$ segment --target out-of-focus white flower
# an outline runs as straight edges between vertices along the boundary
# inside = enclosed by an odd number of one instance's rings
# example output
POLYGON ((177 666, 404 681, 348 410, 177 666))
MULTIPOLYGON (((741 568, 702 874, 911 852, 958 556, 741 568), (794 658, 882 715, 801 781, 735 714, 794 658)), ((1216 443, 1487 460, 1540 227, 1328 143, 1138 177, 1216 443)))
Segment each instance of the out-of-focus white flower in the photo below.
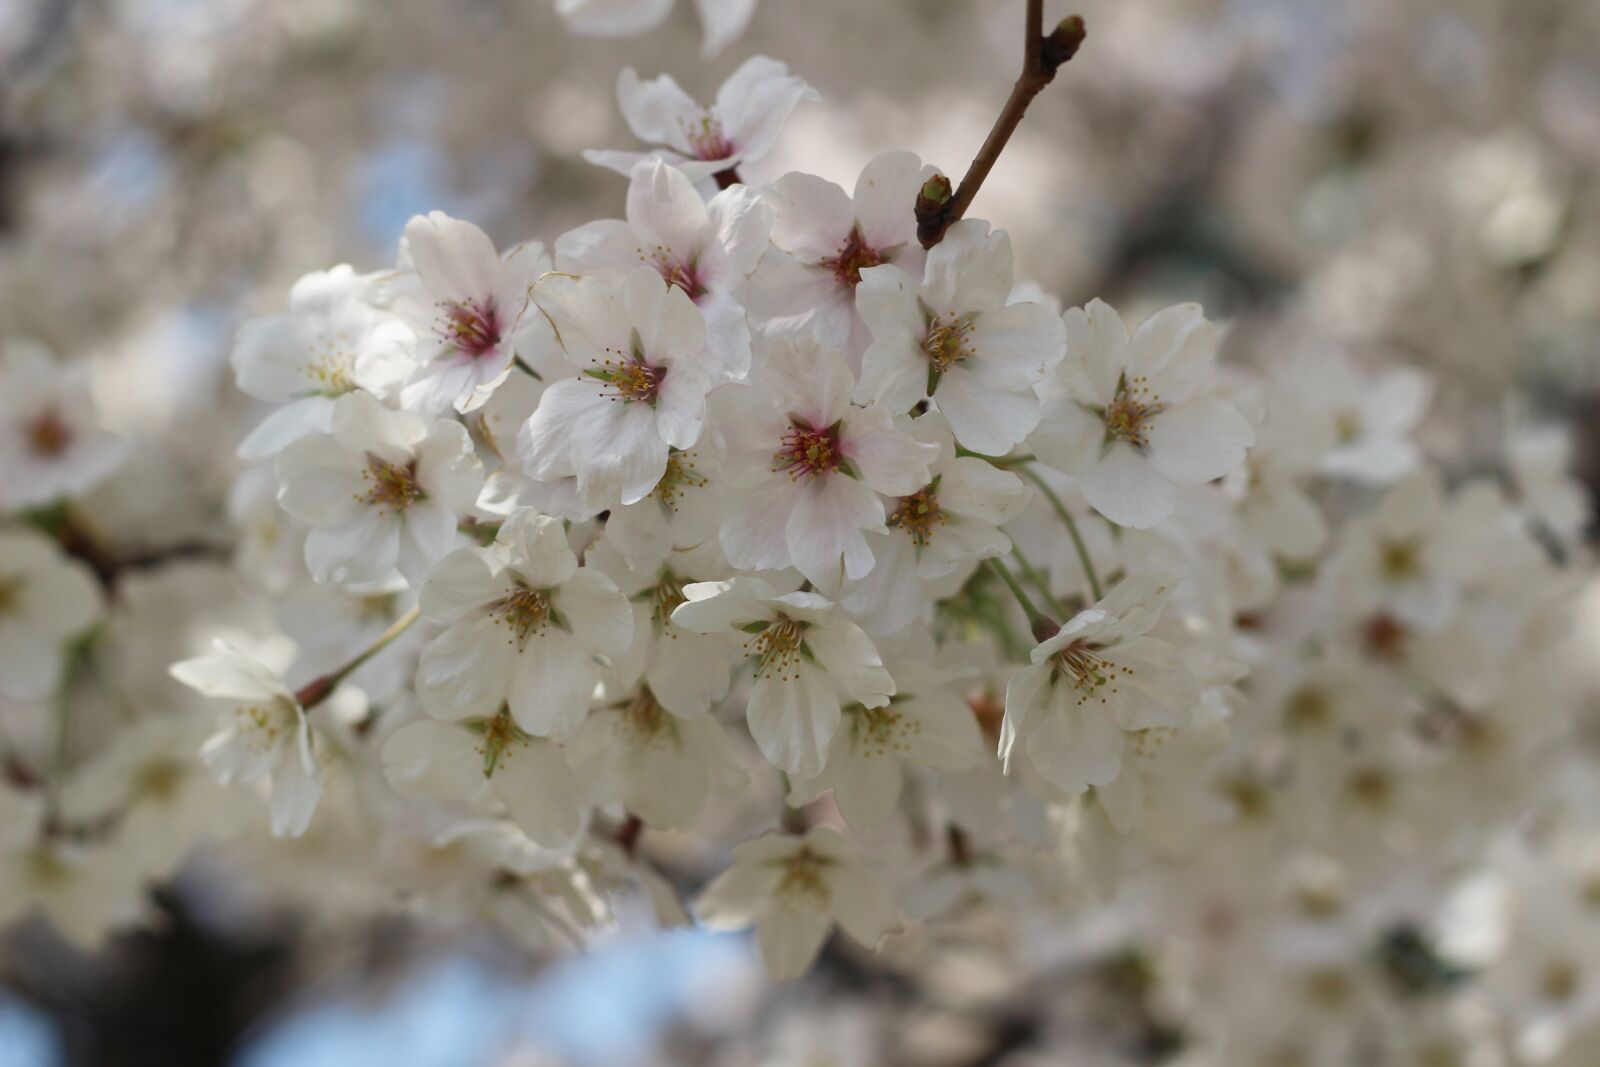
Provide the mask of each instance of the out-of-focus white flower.
POLYGON ((553 266, 542 245, 535 241, 516 245, 501 256, 482 229, 437 211, 411 219, 405 230, 404 253, 413 269, 393 282, 392 302, 394 310, 415 332, 419 366, 413 380, 401 391, 403 406, 431 414, 453 407, 464 414, 480 407, 510 372, 524 331, 544 332, 543 318, 529 314, 531 286, 553 266))
POLYGON ((938 446, 913 439, 884 408, 852 406, 853 379, 839 351, 811 341, 778 341, 770 344, 749 385, 721 390, 720 420, 727 448, 723 467, 731 487, 739 493, 721 527, 721 544, 731 564, 742 569, 779 569, 792 565, 818 586, 834 590, 842 579, 864 577, 873 566, 865 532, 886 532, 884 507, 878 493, 896 497, 914 493, 927 484, 938 446))
POLYGON ((768 244, 769 211, 749 188, 740 184, 718 192, 707 204, 682 172, 655 158, 635 165, 626 202, 626 221, 611 219, 593 221, 566 233, 556 243, 557 262, 562 270, 585 274, 607 271, 622 275, 643 264, 655 268, 664 280, 685 292, 705 317, 705 356, 700 366, 713 381, 743 379, 751 363, 750 337, 746 313, 736 295, 757 266, 768 244))
POLYGON ((1586 490, 1571 474, 1572 444, 1567 431, 1559 428, 1523 429, 1509 441, 1507 456, 1511 475, 1520 498, 1521 507, 1564 545, 1571 545, 1580 537, 1592 514, 1592 503, 1586 490))
POLYGON ((857 314, 855 294, 864 270, 890 263, 916 278, 923 274, 925 254, 917 238, 914 205, 921 187, 937 171, 908 152, 887 152, 872 159, 859 175, 852 196, 831 182, 810 174, 790 172, 762 193, 773 212, 772 246, 751 281, 746 303, 753 318, 771 332, 807 334, 844 350, 857 366, 872 337, 857 314))
POLYGON ((1154 314, 1129 335, 1119 315, 1097 299, 1084 308, 1066 312, 1067 356, 1041 390, 1044 415, 1029 441, 1040 458, 1062 472, 1077 475, 1082 494, 1095 509, 1117 524, 1141 529, 1155 526, 1171 515, 1176 503, 1175 485, 1201 485, 1240 466, 1255 434, 1237 409, 1215 394, 1213 386, 1217 334, 1196 304, 1175 305, 1154 314))
POLYGON ((908 660, 889 667, 897 689, 887 704, 872 709, 856 703, 846 706, 842 724, 834 734, 823 772, 815 777, 794 779, 789 799, 791 806, 805 805, 831 788, 842 815, 854 829, 881 823, 895 810, 904 784, 906 763, 955 772, 974 766, 983 755, 982 740, 975 718, 963 699, 950 688, 951 672, 908 660))
POLYGON ((397 569, 411 583, 419 582, 428 568, 451 548, 459 519, 473 507, 483 480, 482 468, 464 426, 450 419, 430 423, 409 412, 392 410, 367 393, 357 392, 343 396, 335 404, 332 433, 303 436, 283 450, 276 461, 280 503, 292 516, 312 526, 305 543, 305 559, 316 581, 369 582, 386 578, 397 569))
POLYGON ((784 122, 800 101, 818 99, 816 92, 782 63, 761 55, 747 60, 720 86, 714 105, 703 109, 668 74, 642 82, 632 67, 622 70, 617 83, 618 104, 632 132, 642 141, 659 147, 649 152, 588 150, 583 155, 589 162, 629 175, 640 160, 655 157, 673 165, 697 183, 759 159, 771 149, 784 122))
POLYGON ((403 321, 373 304, 377 275, 357 275, 349 265, 339 265, 328 271, 307 273, 291 287, 286 311, 245 322, 237 336, 231 356, 237 387, 254 398, 279 404, 238 447, 241 458, 256 459, 273 456, 292 441, 309 433, 331 431, 335 399, 355 389, 386 397, 413 372, 414 333, 403 321))
POLYGON ((752 735, 766 758, 781 771, 812 778, 822 772, 829 743, 839 726, 842 705, 854 702, 871 709, 885 707, 896 688, 871 640, 830 601, 814 592, 779 594, 763 580, 739 577, 727 581, 696 583, 683 587, 685 602, 672 613, 673 622, 691 631, 707 634, 723 634, 741 641, 745 654, 755 660, 756 680, 749 697, 746 715, 752 735))
POLYGON ((1199 689, 1173 644, 1145 636, 1156 623, 1177 579, 1148 571, 1124 580, 1104 599, 1073 618, 1031 651, 1032 666, 1017 671, 1008 683, 999 751, 1008 771, 1020 743, 1034 769, 1053 786, 1071 794, 1114 782, 1122 768, 1125 733, 1184 725, 1200 698, 1199 689))
MULTIPOLYGON (((672 9, 676 0, 555 0, 556 10, 573 33, 586 36, 605 37, 625 37, 643 34, 659 25, 672 9)), ((759 0, 694 0, 703 28, 702 55, 707 58, 715 56, 741 35, 755 11, 759 0)))
POLYGON ((314 755, 311 730, 305 711, 273 671, 218 640, 214 653, 174 664, 170 671, 176 679, 208 697, 229 702, 232 706, 222 714, 217 731, 201 747, 201 760, 223 784, 247 785, 265 779, 270 780, 272 833, 282 837, 298 837, 306 831, 322 794, 321 770, 314 755))
POLYGON ((648 688, 642 688, 623 704, 594 711, 581 726, 572 746, 574 763, 581 768, 597 802, 618 802, 652 827, 689 830, 709 797, 729 795, 749 782, 726 735, 713 716, 705 715, 686 720, 669 713, 648 688))
POLYGON ((64 557, 52 540, 23 529, 0 530, 0 693, 21 701, 45 697, 61 684, 67 643, 86 632, 105 613, 104 599, 91 573, 82 564, 64 557))
POLYGON ((551 317, 569 359, 579 370, 579 375, 550 383, 517 440, 527 475, 537 481, 576 476, 579 496, 593 511, 636 502, 652 491, 667 470, 669 448, 689 448, 699 439, 705 416, 705 399, 711 383, 704 366, 705 321, 683 289, 666 283, 654 269, 639 266, 617 285, 595 277, 551 277, 540 285, 536 299, 551 317))
POLYGON ((549 848, 568 844, 583 825, 584 794, 559 743, 531 735, 520 728, 507 707, 488 716, 449 719, 423 718, 400 727, 384 743, 382 757, 388 781, 403 795, 465 801, 486 790, 505 807, 515 822, 533 841, 549 848))
POLYGON ((43 506, 88 492, 112 473, 127 459, 126 441, 100 427, 88 385, 86 364, 58 364, 43 347, 31 342, 13 341, 7 343, 0 367, 0 511, 14 511, 43 506))
POLYGON ((735 930, 754 925, 763 963, 773 978, 790 979, 803 974, 817 954, 834 922, 859 943, 871 950, 896 921, 895 911, 881 882, 864 866, 837 831, 819 825, 803 835, 769 834, 735 847, 732 865, 707 887, 693 905, 699 918, 714 929, 735 930))
POLYGON ((1003 231, 991 233, 983 220, 969 219, 952 224, 940 243, 928 253, 921 282, 892 265, 863 269, 856 291, 856 309, 874 337, 864 354, 857 399, 903 414, 925 398, 946 417, 958 443, 975 452, 1004 455, 1030 433, 1039 421, 1039 400, 1033 389, 1063 356, 1065 336, 1061 319, 1044 303, 1007 303, 1013 284, 1011 241, 1003 231))
POLYGON ((589 708, 600 674, 594 655, 618 656, 626 651, 634 633, 630 606, 610 578, 590 568, 580 568, 559 520, 524 510, 504 522, 493 546, 458 550, 437 563, 422 588, 420 602, 423 616, 448 627, 424 648, 417 674, 418 694, 431 715, 452 720, 492 720, 507 703, 516 726, 536 737, 563 736, 577 726, 589 708))
POLYGON ((1321 468, 1324 474, 1379 486, 1391 484, 1416 470, 1420 457, 1411 435, 1427 410, 1434 389, 1427 374, 1407 366, 1393 366, 1365 374, 1341 349, 1320 348, 1302 353, 1283 367, 1279 377, 1285 389, 1298 398, 1301 409, 1313 417, 1332 418, 1335 441, 1322 460, 1321 468))

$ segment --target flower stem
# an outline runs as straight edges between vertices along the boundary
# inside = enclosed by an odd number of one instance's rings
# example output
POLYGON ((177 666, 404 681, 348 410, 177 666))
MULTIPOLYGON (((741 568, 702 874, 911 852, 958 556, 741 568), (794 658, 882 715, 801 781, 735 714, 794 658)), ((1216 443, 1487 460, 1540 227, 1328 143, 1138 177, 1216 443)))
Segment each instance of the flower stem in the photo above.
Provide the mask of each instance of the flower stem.
POLYGON ((992 557, 984 561, 1007 587, 1027 615, 1031 625, 1036 620, 1044 617, 1015 578, 999 559, 992 557))
POLYGON ((1015 559, 1025 579, 1037 590, 1047 606, 1057 619, 1066 619, 1071 614, 1051 595, 1048 582, 1021 550, 1019 546, 1013 541, 1011 553, 1015 559))
POLYGON ((1098 601, 1103 598, 1103 591, 1086 545, 1074 519, 1059 496, 1038 473, 1026 465, 1018 467, 1018 472, 1038 487, 1066 528, 1072 540, 1084 571, 1094 600, 1098 601))
POLYGON ((304 710, 308 710, 326 699, 343 680, 391 643, 420 618, 420 607, 414 606, 397 620, 367 648, 339 669, 315 679, 295 693, 295 698, 304 710))
MULTIPOLYGON (((1025 39, 1022 71, 988 136, 953 194, 934 197, 926 195, 919 197, 916 206, 919 240, 924 248, 932 248, 941 240, 949 226, 961 219, 1022 119, 1033 98, 1052 81, 1058 68, 1075 54, 1086 34, 1082 17, 1072 16, 1064 20, 1048 35, 1043 32, 1043 0, 1028 0, 1025 18, 1025 39)), ((947 194, 949 186, 946 178, 941 186, 947 194)))

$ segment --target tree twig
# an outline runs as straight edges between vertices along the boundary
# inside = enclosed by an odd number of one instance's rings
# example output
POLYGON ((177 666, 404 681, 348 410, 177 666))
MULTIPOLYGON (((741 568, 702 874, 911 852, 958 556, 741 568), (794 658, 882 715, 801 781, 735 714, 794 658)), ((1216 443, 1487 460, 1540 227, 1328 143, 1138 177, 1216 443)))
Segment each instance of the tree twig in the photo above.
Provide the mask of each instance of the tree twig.
POLYGON ((1027 0, 1023 67, 1001 112, 958 187, 953 192, 948 178, 938 174, 924 185, 915 204, 919 241, 925 249, 934 247, 953 223, 962 218, 1037 94, 1052 81, 1059 67, 1074 56, 1086 36, 1084 20, 1076 15, 1064 19, 1047 36, 1043 31, 1043 0, 1027 0))

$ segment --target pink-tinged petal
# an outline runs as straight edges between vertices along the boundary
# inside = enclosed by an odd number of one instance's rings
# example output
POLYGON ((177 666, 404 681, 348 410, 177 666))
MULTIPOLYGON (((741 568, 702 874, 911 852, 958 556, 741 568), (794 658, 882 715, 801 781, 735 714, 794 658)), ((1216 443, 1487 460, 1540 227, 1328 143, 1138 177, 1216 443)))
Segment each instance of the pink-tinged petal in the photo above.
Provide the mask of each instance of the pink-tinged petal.
POLYGON ((705 348, 703 362, 704 372, 712 384, 728 381, 742 381, 748 376, 752 361, 751 337, 747 313, 743 305, 724 292, 712 291, 703 295, 697 303, 705 321, 705 348))
POLYGON ((658 159, 640 162, 633 171, 626 201, 626 217, 638 238, 639 246, 653 254, 665 253, 676 261, 686 265, 695 261, 709 234, 711 220, 707 207, 691 181, 679 171, 658 159))
POLYGON ((964 219, 954 223, 926 257, 923 291, 924 300, 936 315, 959 314, 974 311, 997 310, 1004 306, 1012 288, 1013 274, 1012 245, 1004 230, 991 233, 987 222, 977 219, 964 219))
POLYGON ((1079 484, 1085 499, 1112 523, 1137 529, 1145 529, 1155 526, 1170 516, 1175 506, 1176 498, 1172 482, 1159 472, 1145 457, 1124 442, 1116 442, 1096 464, 1081 473, 1079 484))
POLYGON ((493 291, 500 260, 493 244, 482 230, 469 222, 452 218, 439 210, 424 216, 413 217, 406 226, 405 239, 422 284, 434 298, 451 302, 484 301, 493 291))
MULTIPOLYGON (((580 497, 594 510, 635 503, 648 495, 665 473, 669 448, 658 429, 655 412, 643 403, 608 402, 603 398, 575 428, 571 446, 580 497)), ((693 423, 680 415, 674 425, 674 433, 682 437, 689 436, 684 427, 693 423)))
POLYGON ((522 729, 537 737, 564 736, 570 734, 586 716, 599 678, 599 672, 590 652, 581 647, 574 638, 555 626, 546 626, 531 636, 517 658, 514 677, 508 693, 508 701, 512 715, 522 729))
POLYGON ((804 486, 799 500, 790 513, 785 530, 785 538, 793 565, 810 580, 825 589, 836 589, 843 579, 861 579, 872 569, 873 556, 862 534, 863 530, 883 531, 884 510, 879 496, 862 483, 838 473, 817 478, 804 486))
POLYGON ((416 688, 423 707, 434 717, 454 720, 493 717, 506 700, 508 686, 516 668, 516 649, 510 630, 485 614, 450 627, 423 647, 416 676, 416 688))
POLYGON ((617 92, 620 109, 626 122, 637 138, 650 144, 667 145, 681 152, 690 152, 686 134, 702 117, 703 111, 669 74, 642 82, 633 68, 626 68, 618 75, 617 92))
POLYGON ((1028 759, 1040 776, 1065 793, 1082 793, 1087 787, 1110 784, 1121 772, 1124 743, 1123 733, 1105 709, 1093 703, 1079 708, 1075 690, 1058 684, 1057 693, 1040 716, 1025 745, 1028 759))
POLYGON ((748 186, 740 184, 718 192, 706 206, 715 239, 706 250, 706 273, 702 279, 709 287, 731 290, 754 272, 769 245, 772 211, 756 192, 748 186))
POLYGON ((1247 450, 1254 440, 1254 432, 1248 421, 1231 405, 1216 397, 1200 396, 1176 407, 1160 412, 1151 422, 1147 437, 1149 462, 1168 479, 1181 484, 1201 484, 1223 476, 1242 464, 1247 450))
POLYGON ((855 220, 850 198, 839 186, 815 176, 798 172, 787 174, 775 181, 768 192, 768 202, 772 212, 771 240, 780 249, 791 254, 804 263, 815 264, 835 256, 849 235, 855 220))
POLYGON ((948 421, 957 441, 970 450, 987 455, 1004 455, 1033 431, 1040 419, 1039 399, 1032 391, 1008 392, 989 388, 960 364, 950 368, 941 379, 934 395, 938 408, 948 421))
POLYGON ((878 492, 893 496, 903 496, 917 491, 931 481, 931 466, 940 453, 938 445, 917 440, 901 430, 889 413, 881 408, 857 408, 848 415, 840 435, 841 451, 865 484, 878 492))
POLYGON ((517 449, 527 475, 536 480, 545 481, 573 475, 575 471, 571 451, 576 429, 601 400, 598 396, 599 388, 595 382, 570 378, 552 383, 544 392, 534 413, 518 432, 517 449))
POLYGON ((854 217, 868 246, 880 252, 916 243, 915 201, 924 182, 936 172, 936 168, 922 163, 917 156, 909 152, 887 152, 879 155, 868 163, 858 178, 852 199, 854 217))
POLYGON ((720 544, 730 563, 741 570, 777 570, 791 565, 786 533, 790 515, 800 504, 806 487, 780 473, 738 495, 731 511, 724 519, 719 530, 720 544))
POLYGON ((847 412, 854 387, 853 377, 839 349, 812 341, 783 339, 769 343, 764 358, 755 371, 756 380, 783 409, 820 430, 833 424, 847 412))
POLYGON ((790 75, 785 64, 764 56, 755 56, 743 63, 724 83, 718 91, 715 110, 722 123, 725 136, 737 149, 741 160, 753 160, 765 155, 775 141, 784 122, 800 101, 818 99, 818 95, 800 78, 790 75))
POLYGON ((1168 307, 1153 314, 1135 330, 1129 343, 1127 368, 1130 377, 1143 376, 1151 393, 1162 403, 1170 406, 1186 402, 1213 378, 1218 337, 1215 326, 1205 319, 1198 304, 1188 303, 1168 307))
POLYGON ((752 736, 768 761, 785 772, 806 777, 814 777, 821 772, 828 745, 840 723, 840 707, 835 689, 822 672, 803 661, 791 668, 789 675, 782 677, 764 673, 753 686, 747 708, 747 717, 752 736))

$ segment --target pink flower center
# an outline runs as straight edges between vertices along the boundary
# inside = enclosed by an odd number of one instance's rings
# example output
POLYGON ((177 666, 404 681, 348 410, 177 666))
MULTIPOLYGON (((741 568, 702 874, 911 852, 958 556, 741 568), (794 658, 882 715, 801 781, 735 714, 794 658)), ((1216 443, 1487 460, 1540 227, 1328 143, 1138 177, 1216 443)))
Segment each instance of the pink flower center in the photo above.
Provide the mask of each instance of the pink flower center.
POLYGON ((691 299, 696 301, 708 291, 699 278, 694 265, 682 263, 665 251, 657 252, 655 267, 667 284, 676 286, 683 290, 691 299))
POLYGON ((437 329, 441 338, 466 356, 476 359, 494 351, 500 344, 502 335, 496 307, 492 299, 486 302, 472 301, 441 304, 444 313, 437 329))
POLYGON ((26 424, 23 431, 29 448, 35 455, 50 458, 61 456, 70 446, 75 436, 55 408, 45 409, 26 424))
POLYGON ((396 513, 402 512, 414 502, 425 497, 425 493, 418 481, 415 461, 403 465, 390 463, 368 452, 368 463, 362 478, 370 487, 362 499, 367 503, 381 508, 387 508, 396 513))
POLYGON ((795 420, 781 439, 779 451, 774 456, 774 471, 786 470, 792 480, 811 479, 840 469, 844 461, 840 448, 838 423, 820 430, 803 421, 795 420))
POLYGON ((720 121, 710 114, 704 114, 698 123, 687 130, 686 137, 696 159, 703 161, 718 161, 730 158, 735 152, 734 146, 724 133, 720 121))
POLYGON ((876 250, 867 245, 858 225, 851 230, 843 245, 832 259, 824 261, 822 265, 831 268, 839 285, 853 289, 860 283, 861 270, 886 263, 886 259, 876 250))

